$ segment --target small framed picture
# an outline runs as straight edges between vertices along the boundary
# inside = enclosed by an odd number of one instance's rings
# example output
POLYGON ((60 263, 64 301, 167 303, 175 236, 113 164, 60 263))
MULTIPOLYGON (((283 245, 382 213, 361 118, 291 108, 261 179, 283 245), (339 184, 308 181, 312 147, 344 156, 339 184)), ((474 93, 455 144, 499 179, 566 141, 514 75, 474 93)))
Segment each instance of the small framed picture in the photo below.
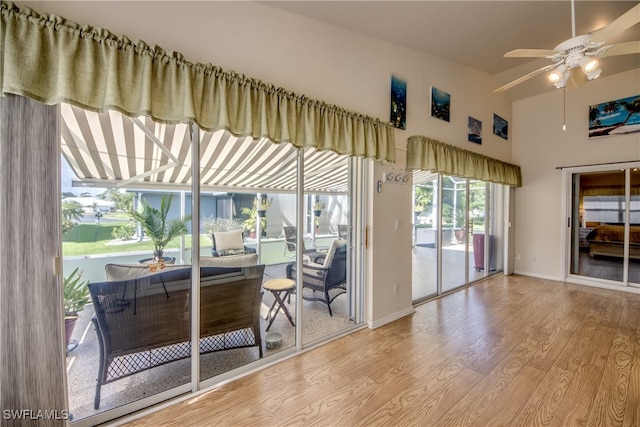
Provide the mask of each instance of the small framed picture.
POLYGON ((508 123, 506 120, 495 114, 493 114, 493 133, 504 139, 508 139, 508 123))
POLYGON ((431 116, 449 122, 450 120, 450 113, 451 97, 448 93, 438 89, 432 86, 431 91, 431 116))
POLYGON ((401 129, 406 130, 406 103, 407 85, 406 81, 397 76, 393 75, 391 77, 391 93, 390 116, 390 120, 393 124, 394 127, 401 129))
POLYGON ((473 143, 482 144, 482 138, 481 134, 482 128, 482 122, 470 116, 469 115, 468 122, 468 140, 473 143))

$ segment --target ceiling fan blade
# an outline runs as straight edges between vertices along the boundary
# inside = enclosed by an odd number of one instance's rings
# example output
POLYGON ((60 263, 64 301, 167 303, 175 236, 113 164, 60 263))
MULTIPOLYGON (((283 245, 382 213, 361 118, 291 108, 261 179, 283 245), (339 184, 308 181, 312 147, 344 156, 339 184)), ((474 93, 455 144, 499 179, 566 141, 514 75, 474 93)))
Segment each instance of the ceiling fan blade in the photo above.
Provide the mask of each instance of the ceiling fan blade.
POLYGON ((568 80, 566 86, 567 89, 572 90, 577 88, 581 86, 586 83, 586 77, 580 68, 575 68, 571 70, 571 75, 568 80))
POLYGON ((545 72, 555 68, 558 64, 552 64, 538 69, 521 77, 494 90, 493 93, 499 93, 509 89, 514 86, 523 82, 537 75, 545 72))
POLYGON ((606 26, 593 32, 589 42, 598 43, 604 42, 607 40, 640 22, 640 2, 638 4, 610 23, 606 26))
POLYGON ((640 40, 638 41, 631 41, 602 47, 596 51, 595 56, 613 56, 640 53, 640 40))
POLYGON ((557 54, 558 52, 554 50, 540 49, 517 49, 506 53, 504 56, 505 58, 526 57, 551 57, 557 54))

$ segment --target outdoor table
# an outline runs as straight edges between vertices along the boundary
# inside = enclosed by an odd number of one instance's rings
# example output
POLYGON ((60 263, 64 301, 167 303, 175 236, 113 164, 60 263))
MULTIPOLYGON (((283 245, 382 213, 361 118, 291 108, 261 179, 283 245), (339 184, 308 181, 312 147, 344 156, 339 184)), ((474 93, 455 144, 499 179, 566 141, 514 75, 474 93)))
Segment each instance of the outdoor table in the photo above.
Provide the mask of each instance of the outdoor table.
POLYGON ((292 326, 295 326, 294 322, 283 300, 289 295, 289 293, 295 289, 295 283, 293 280, 285 278, 277 278, 266 281, 263 285, 263 289, 271 292, 274 297, 274 301, 268 312, 265 320, 270 320, 266 329, 268 332, 280 309, 281 309, 287 317, 292 326), (281 295, 284 293, 283 298, 281 295))

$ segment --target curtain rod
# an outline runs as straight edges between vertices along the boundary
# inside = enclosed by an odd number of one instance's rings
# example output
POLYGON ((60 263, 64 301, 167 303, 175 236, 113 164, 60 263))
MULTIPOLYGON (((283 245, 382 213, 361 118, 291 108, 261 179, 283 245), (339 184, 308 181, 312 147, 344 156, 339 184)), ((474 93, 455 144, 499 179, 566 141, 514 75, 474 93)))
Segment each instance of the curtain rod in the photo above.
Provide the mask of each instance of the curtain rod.
POLYGON ((586 167, 591 166, 600 166, 616 164, 620 164, 635 163, 640 162, 640 160, 636 160, 632 161, 612 162, 607 163, 591 164, 584 165, 564 166, 557 166, 556 169, 560 170, 568 168, 586 167))

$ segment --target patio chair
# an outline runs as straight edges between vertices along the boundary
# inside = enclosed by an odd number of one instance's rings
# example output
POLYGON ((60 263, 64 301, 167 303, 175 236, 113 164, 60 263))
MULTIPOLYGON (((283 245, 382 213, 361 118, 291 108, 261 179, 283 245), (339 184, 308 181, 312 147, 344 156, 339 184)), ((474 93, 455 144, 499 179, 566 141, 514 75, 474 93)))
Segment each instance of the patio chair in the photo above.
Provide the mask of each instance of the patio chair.
POLYGON ((252 253, 256 253, 256 249, 244 245, 243 230, 231 230, 233 231, 221 232, 216 232, 212 233, 213 241, 212 257, 243 255, 252 253))
MULTIPOLYGON (((347 292, 346 285, 347 245, 347 240, 335 240, 330 250, 326 255, 322 263, 308 263, 303 265, 303 299, 311 301, 321 301, 327 304, 330 316, 332 316, 331 304, 337 296, 347 292)), ((290 263, 286 269, 287 277, 296 281, 296 268, 295 263, 290 263)))
MULTIPOLYGON (((283 228, 285 236, 285 255, 288 251, 294 258, 296 253, 297 235, 296 227, 292 226, 284 226, 283 228)), ((303 242, 303 255, 308 256, 311 261, 322 263, 321 259, 323 259, 328 254, 319 252, 315 249, 307 249, 304 245, 304 239, 303 242)))
POLYGON ((337 225, 338 233, 338 237, 345 240, 348 239, 348 225, 346 224, 339 224, 337 225))

